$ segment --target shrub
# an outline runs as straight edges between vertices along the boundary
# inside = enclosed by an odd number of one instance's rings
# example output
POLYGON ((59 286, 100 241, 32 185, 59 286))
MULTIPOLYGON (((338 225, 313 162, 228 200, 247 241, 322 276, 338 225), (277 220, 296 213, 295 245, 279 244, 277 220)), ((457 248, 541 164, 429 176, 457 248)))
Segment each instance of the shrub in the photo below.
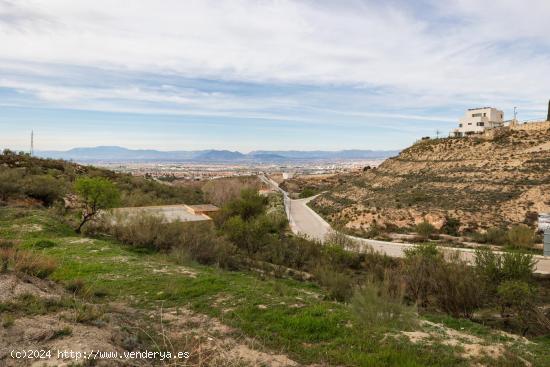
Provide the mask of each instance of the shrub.
POLYGON ((533 274, 536 263, 532 254, 525 254, 517 252, 506 252, 501 255, 502 261, 502 280, 514 280, 531 281, 533 277, 533 274))
POLYGON ((315 188, 309 187, 305 187, 300 193, 299 197, 302 198, 307 198, 316 195, 318 192, 315 188))
POLYGON ((510 228, 507 233, 508 241, 511 245, 515 247, 528 248, 532 248, 535 241, 535 234, 533 230, 527 226, 523 224, 517 225, 510 228))
POLYGON ((65 285, 65 289, 70 292, 74 294, 78 294, 82 293, 85 289, 85 282, 81 279, 76 279, 68 281, 65 285))
POLYGON ((505 308, 512 308, 520 310, 529 308, 533 301, 535 293, 530 284, 524 281, 514 280, 508 280, 500 284, 497 289, 497 293, 499 297, 500 304, 505 308))
POLYGON ((485 284, 485 285, 496 286, 502 281, 502 257, 498 254, 486 248, 476 250, 475 254, 474 265, 476 270, 481 277, 485 284))
POLYGON ((277 245, 274 243, 278 242, 286 225, 286 217, 275 214, 263 214, 256 217, 246 220, 239 216, 232 216, 225 222, 222 228, 224 232, 235 245, 246 252, 249 256, 254 257, 256 254, 269 251, 269 248, 277 245))
POLYGON ((525 335, 529 328, 529 323, 537 321, 533 314, 534 306, 535 291, 531 285, 523 281, 513 280, 509 280, 500 284, 497 289, 497 292, 501 309, 501 314, 504 318, 507 312, 512 312, 514 315, 513 320, 517 322, 518 326, 522 330, 522 334, 525 335))
POLYGON ((42 201, 47 206, 52 205, 56 200, 60 200, 63 194, 63 187, 62 182, 49 175, 33 175, 26 180, 24 187, 24 191, 27 196, 42 201))
POLYGON ((320 285, 327 289, 329 298, 340 302, 347 301, 353 294, 352 278, 341 272, 332 270, 329 266, 323 266, 319 265, 313 270, 313 275, 320 285))
POLYGON ((55 271, 57 267, 57 263, 54 259, 40 255, 34 254, 30 252, 26 251, 17 251, 14 256, 13 260, 13 266, 14 270, 20 272, 43 279, 46 278, 55 271))
POLYGON ((38 249, 42 249, 54 247, 56 246, 56 243, 50 240, 39 240, 33 244, 33 247, 38 249))
POLYGON ((460 224, 460 220, 456 218, 450 217, 446 217, 445 219, 445 223, 441 229, 442 232, 452 236, 458 236, 459 234, 460 224))
POLYGON ((461 260, 458 252, 447 261, 442 262, 436 270, 435 276, 436 286, 434 297, 436 306, 441 310, 456 317, 471 317, 476 309, 482 305, 483 301, 483 293, 481 288, 471 285, 478 284, 478 277, 475 271, 465 262, 461 260))
POLYGON ((0 247, 0 272, 4 273, 8 271, 10 266, 11 261, 13 258, 15 254, 15 249, 7 247, 0 247))
POLYGON ((256 177, 240 177, 238 178, 227 178, 208 181, 202 188, 204 192, 207 201, 219 206, 224 206, 229 202, 236 199, 240 196, 243 189, 250 189, 256 191, 259 189, 260 183, 256 177))
POLYGON ((15 322, 15 320, 13 316, 8 314, 6 314, 2 316, 2 320, 1 323, 4 328, 9 328, 13 326, 15 322))
POLYGON ((475 270, 479 275, 482 282, 482 286, 489 295, 495 295, 500 284, 506 281, 518 281, 531 282, 533 277, 533 273, 536 262, 531 254, 526 254, 515 252, 508 252, 500 254, 493 252, 488 249, 477 249, 475 255, 475 270))
POLYGON ((17 271, 41 278, 46 278, 57 269, 57 264, 54 259, 41 255, 35 254, 29 251, 16 249, 17 248, 0 248, 0 257, 1 271, 5 272, 9 270, 17 271))
POLYGON ((475 309, 482 303, 482 292, 471 284, 477 284, 477 274, 456 254, 447 261, 434 244, 423 244, 405 251, 405 257, 401 269, 405 283, 406 295, 411 301, 415 302, 422 308, 434 307, 440 310, 456 316, 470 317, 475 309))
POLYGON ((417 233, 424 238, 427 239, 437 231, 436 229, 433 225, 428 222, 425 221, 418 224, 417 224, 415 228, 417 233))
POLYGON ((358 250, 359 244, 344 233, 336 231, 330 231, 325 238, 325 244, 337 245, 346 250, 350 251, 354 251, 358 250))
POLYGON ((363 327, 370 329, 385 329, 394 328, 405 329, 415 325, 417 322, 417 316, 414 307, 405 305, 402 301, 402 297, 396 297, 388 292, 387 288, 383 283, 379 283, 371 280, 359 288, 355 291, 351 300, 351 306, 359 324, 363 327))
POLYGON ((323 262, 332 266, 336 269, 342 270, 351 268, 352 269, 359 269, 361 266, 363 258, 359 253, 350 251, 345 249, 341 244, 337 244, 325 243, 322 249, 322 253, 321 253, 323 262))
POLYGON ((498 245, 502 245, 506 244, 507 240, 507 233, 505 229, 496 227, 490 227, 485 234, 486 243, 488 243, 498 245))
POLYGON ((1 171, 0 172, 0 199, 3 201, 7 201, 11 197, 17 196, 20 192, 21 188, 21 183, 22 175, 19 171, 12 169, 6 169, 1 171))
POLYGON ((11 241, 2 239, 0 239, 0 249, 4 249, 13 248, 15 247, 15 243, 11 241))
POLYGON ((224 238, 217 235, 211 223, 189 223, 181 233, 179 240, 173 247, 171 251, 181 262, 185 262, 186 258, 192 259, 202 264, 217 264, 221 267, 229 267, 233 264, 231 257, 235 256, 236 250, 235 246, 233 245, 224 238))
POLYGON ((176 222, 166 223, 164 217, 141 213, 132 215, 116 215, 111 219, 105 218, 105 230, 123 243, 140 248, 146 248, 159 251, 169 252, 175 261, 182 263, 193 260, 203 264, 217 264, 222 267, 231 267, 233 263, 232 257, 235 256, 236 250, 235 246, 217 234, 211 222, 192 222, 188 223, 176 222))
POLYGON ((239 216, 245 221, 250 219, 263 213, 264 209, 267 204, 267 198, 259 195, 257 191, 252 189, 243 189, 241 193, 240 197, 229 202, 223 209, 224 214, 228 217, 239 216))

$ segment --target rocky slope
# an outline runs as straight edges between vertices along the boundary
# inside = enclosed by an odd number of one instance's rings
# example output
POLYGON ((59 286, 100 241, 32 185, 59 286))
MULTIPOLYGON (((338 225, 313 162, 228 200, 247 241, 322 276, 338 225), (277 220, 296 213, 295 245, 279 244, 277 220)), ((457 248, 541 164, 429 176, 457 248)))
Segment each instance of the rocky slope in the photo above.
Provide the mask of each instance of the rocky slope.
POLYGON ((535 224, 538 212, 550 212, 550 129, 536 131, 514 130, 502 130, 497 136, 470 138, 449 138, 419 142, 401 152, 399 156, 389 159, 376 169, 368 170, 361 175, 347 180, 311 203, 312 207, 334 224, 361 231, 370 229, 374 225, 388 228, 409 227, 425 220, 438 227, 443 226, 447 218, 452 217, 460 220, 461 230, 470 229, 474 230, 497 226, 505 226, 515 223, 535 224))

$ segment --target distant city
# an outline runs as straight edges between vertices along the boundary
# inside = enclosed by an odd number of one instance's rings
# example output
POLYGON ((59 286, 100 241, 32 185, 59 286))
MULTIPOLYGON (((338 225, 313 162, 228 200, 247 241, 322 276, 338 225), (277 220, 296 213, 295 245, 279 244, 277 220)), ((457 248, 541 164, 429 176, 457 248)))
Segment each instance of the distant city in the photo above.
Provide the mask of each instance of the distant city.
POLYGON ((225 177, 254 175, 260 172, 275 173, 285 173, 289 175, 308 175, 340 173, 352 170, 357 170, 367 166, 375 167, 387 158, 398 154, 398 151, 351 150, 335 151, 256 151, 245 154, 237 151, 219 150, 179 151, 135 150, 114 146, 102 146, 87 148, 76 148, 66 151, 38 151, 34 154, 40 157, 71 160, 79 163, 90 164, 111 169, 118 172, 129 173, 139 176, 147 176, 166 181, 181 180, 204 180, 225 177))

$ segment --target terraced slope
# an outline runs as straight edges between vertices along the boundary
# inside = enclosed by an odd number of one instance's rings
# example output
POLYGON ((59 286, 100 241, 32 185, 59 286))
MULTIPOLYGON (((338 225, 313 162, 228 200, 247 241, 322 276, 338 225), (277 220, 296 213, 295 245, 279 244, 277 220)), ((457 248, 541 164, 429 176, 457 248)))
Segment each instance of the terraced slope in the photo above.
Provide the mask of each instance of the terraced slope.
POLYGON ((520 131, 503 131, 498 137, 484 138, 439 139, 419 142, 401 152, 399 156, 389 159, 377 168, 370 170, 339 185, 310 204, 317 211, 331 222, 355 230, 367 230, 374 225, 389 228, 408 227, 425 220, 438 227, 442 226, 449 216, 460 220, 462 230, 504 226, 514 223, 525 223, 533 225, 538 212, 550 212, 550 130, 538 131, 520 131))

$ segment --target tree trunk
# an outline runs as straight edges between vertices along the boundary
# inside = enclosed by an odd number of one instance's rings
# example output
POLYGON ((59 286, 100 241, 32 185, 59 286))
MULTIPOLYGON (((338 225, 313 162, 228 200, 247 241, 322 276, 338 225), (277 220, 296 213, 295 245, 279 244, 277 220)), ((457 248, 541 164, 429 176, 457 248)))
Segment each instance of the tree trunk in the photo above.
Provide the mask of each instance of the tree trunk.
POLYGON ((83 215, 83 218, 79 225, 76 229, 76 233, 80 234, 81 232, 81 230, 85 223, 87 223, 95 214, 95 212, 91 212, 93 213, 90 213, 83 215))

